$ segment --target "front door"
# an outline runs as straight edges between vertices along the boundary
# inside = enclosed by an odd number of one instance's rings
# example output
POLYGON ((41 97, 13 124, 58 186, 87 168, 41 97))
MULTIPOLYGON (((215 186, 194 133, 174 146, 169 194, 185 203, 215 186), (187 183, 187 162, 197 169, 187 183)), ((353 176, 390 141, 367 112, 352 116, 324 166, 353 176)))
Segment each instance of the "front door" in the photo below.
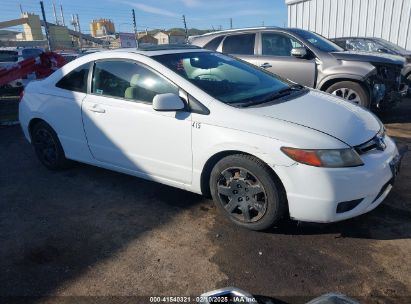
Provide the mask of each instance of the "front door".
POLYGON ((310 87, 314 87, 316 79, 316 65, 314 57, 302 58, 297 58, 291 55, 291 49, 304 46, 301 43, 287 34, 275 32, 262 32, 260 42, 260 54, 256 56, 252 63, 266 69, 271 72, 300 84, 310 87))
POLYGON ((91 91, 84 100, 82 106, 83 123, 90 151, 95 159, 101 162, 155 178, 161 178, 183 183, 191 183, 192 163, 191 138, 191 114, 186 112, 157 112, 152 107, 152 100, 156 94, 167 93, 173 93, 178 94, 178 87, 147 67, 135 62, 120 60, 105 60, 95 62, 91 91))

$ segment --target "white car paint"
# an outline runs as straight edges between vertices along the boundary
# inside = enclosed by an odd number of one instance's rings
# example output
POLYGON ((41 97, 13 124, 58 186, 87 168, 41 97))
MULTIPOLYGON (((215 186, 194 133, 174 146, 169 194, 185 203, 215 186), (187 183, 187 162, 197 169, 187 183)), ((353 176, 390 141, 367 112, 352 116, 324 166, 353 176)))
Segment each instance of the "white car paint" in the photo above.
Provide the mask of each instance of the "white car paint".
POLYGON ((333 96, 314 90, 293 100, 270 106, 251 108, 236 108, 216 100, 185 79, 151 58, 152 55, 181 52, 205 52, 191 49, 166 51, 112 51, 100 52, 81 57, 69 63, 46 79, 32 83, 27 87, 20 106, 19 117, 26 138, 30 141, 29 124, 35 117, 46 121, 57 133, 67 158, 155 181, 201 194, 201 175, 207 162, 212 156, 225 151, 237 151, 254 155, 267 164, 278 176, 286 191, 290 215, 293 219, 315 222, 330 222, 342 220, 370 211, 379 205, 389 193, 391 186, 374 202, 381 189, 392 177, 389 163, 398 153, 395 143, 386 135, 385 140, 387 147, 384 151, 372 151, 361 156, 364 166, 345 168, 320 168, 297 163, 279 150, 284 146, 309 149, 342 149, 364 143, 374 137, 380 130, 382 125, 371 112, 333 96), (64 75, 84 63, 106 58, 121 58, 137 61, 153 68, 198 100, 209 109, 210 115, 182 112, 160 112, 153 110, 151 105, 89 94, 66 91, 55 86, 56 82, 64 75), (337 214, 336 207, 339 202, 359 199, 365 198, 357 207, 348 212, 337 214))

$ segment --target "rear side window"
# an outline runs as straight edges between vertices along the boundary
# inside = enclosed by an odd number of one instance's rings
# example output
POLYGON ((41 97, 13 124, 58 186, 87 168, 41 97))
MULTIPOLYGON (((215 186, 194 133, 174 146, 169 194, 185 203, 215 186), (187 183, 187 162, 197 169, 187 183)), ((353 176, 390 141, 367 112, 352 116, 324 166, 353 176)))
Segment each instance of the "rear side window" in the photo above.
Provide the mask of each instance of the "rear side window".
POLYGON ((238 35, 235 35, 227 36, 223 43, 223 52, 226 53, 230 54, 249 55, 253 55, 254 53, 255 38, 255 34, 242 34, 238 35))
POLYGON ((225 36, 220 36, 213 39, 204 46, 205 49, 207 49, 211 50, 216 51, 221 42, 224 37, 225 36))
POLYGON ((39 49, 23 49, 22 51, 22 55, 23 59, 26 59, 36 57, 43 53, 43 50, 39 49))
POLYGON ((18 53, 15 51, 2 50, 1 52, 0 50, 0 62, 16 62, 18 59, 18 53))
POLYGON ((56 86, 63 89, 76 92, 87 93, 87 81, 90 64, 91 63, 87 63, 85 64, 80 66, 69 73, 57 82, 56 86))
POLYGON ((127 99, 132 101, 139 102, 152 103, 153 98, 158 94, 169 93, 178 94, 178 88, 163 77, 143 66, 133 62, 117 60, 106 60, 102 61, 96 62, 93 75, 92 93, 111 97, 115 97, 123 99, 127 99))

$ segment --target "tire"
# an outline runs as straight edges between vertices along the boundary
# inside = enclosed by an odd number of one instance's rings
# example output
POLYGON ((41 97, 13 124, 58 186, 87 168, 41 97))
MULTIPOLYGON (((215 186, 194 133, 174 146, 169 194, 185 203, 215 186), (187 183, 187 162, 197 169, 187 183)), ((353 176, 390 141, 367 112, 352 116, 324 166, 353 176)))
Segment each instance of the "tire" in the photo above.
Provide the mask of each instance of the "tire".
POLYGON ((51 170, 60 170, 65 169, 69 167, 71 163, 66 157, 63 149, 56 133, 48 124, 42 121, 34 125, 31 131, 31 137, 33 146, 36 154, 41 163, 46 167, 51 170))
POLYGON ((212 171, 210 177, 210 188, 213 199, 217 207, 226 217, 239 226, 252 230, 265 230, 272 226, 282 218, 285 214, 287 204, 285 198, 282 194, 281 189, 282 189, 269 169, 263 162, 253 156, 241 154, 236 154, 224 158, 217 162, 212 171))
POLYGON ((368 91, 360 83, 349 81, 342 81, 334 84, 327 88, 326 92, 348 100, 366 108, 370 108, 370 97, 368 91))

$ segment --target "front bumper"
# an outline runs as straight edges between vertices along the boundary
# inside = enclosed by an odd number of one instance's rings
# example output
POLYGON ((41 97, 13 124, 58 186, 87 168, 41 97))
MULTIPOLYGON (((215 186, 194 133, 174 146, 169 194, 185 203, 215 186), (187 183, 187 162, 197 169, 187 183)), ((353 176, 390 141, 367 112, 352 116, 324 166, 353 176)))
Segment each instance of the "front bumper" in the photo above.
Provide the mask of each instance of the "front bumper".
POLYGON ((286 190, 289 207, 290 217, 294 219, 303 221, 324 223, 340 221, 366 213, 377 207, 391 191, 394 175, 391 168, 393 159, 400 156, 395 143, 386 135, 386 147, 384 151, 375 150, 361 156, 364 166, 345 168, 321 168, 298 164, 288 167, 276 168, 277 173, 282 181, 286 190), (357 201, 351 209, 347 210, 343 208, 341 213, 341 202, 357 201))
POLYGON ((408 91, 408 85, 403 81, 403 77, 401 74, 401 66, 393 65, 375 65, 377 72, 369 78, 369 82, 371 90, 372 101, 372 105, 377 108, 382 108, 382 109, 394 107, 398 102, 400 102, 403 96, 407 95, 408 91))

